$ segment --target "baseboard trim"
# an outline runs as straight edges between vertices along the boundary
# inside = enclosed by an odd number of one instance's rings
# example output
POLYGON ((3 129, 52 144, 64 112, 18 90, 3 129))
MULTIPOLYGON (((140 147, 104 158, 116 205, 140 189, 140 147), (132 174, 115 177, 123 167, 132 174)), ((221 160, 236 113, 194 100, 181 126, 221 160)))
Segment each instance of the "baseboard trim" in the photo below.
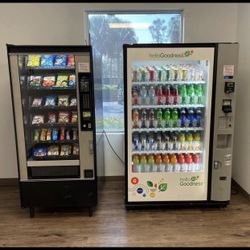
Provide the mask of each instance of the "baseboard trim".
POLYGON ((250 194, 247 193, 236 181, 232 179, 232 185, 241 193, 242 193, 243 196, 249 201, 250 201, 250 194))
POLYGON ((5 179, 0 179, 0 186, 18 186, 19 182, 18 178, 3 178, 5 179))

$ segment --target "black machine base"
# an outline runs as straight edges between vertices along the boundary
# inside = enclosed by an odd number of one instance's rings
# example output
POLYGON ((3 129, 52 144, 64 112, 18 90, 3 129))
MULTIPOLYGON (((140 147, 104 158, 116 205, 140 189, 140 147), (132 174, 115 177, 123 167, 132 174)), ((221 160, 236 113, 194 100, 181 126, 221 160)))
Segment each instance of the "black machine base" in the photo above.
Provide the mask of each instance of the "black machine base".
POLYGON ((89 212, 89 216, 92 216, 93 212, 93 207, 97 206, 97 184, 95 180, 90 180, 50 181, 38 181, 34 181, 20 182, 21 206, 25 208, 28 207, 30 210, 30 218, 34 217, 35 213, 35 208, 39 207, 48 208, 54 207, 56 208, 81 207, 87 207, 89 212))
POLYGON ((130 203, 126 203, 125 206, 127 210, 138 209, 159 209, 164 208, 168 209, 179 208, 179 209, 184 208, 219 208, 226 207, 229 203, 229 201, 207 201, 203 202, 170 202, 148 203, 140 203, 136 202, 130 203))

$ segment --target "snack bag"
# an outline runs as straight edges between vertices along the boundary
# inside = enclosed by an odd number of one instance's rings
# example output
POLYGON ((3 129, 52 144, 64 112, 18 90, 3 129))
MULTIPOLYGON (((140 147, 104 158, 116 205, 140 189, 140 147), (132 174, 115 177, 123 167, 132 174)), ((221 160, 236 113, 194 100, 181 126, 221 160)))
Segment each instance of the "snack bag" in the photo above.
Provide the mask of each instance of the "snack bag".
POLYGON ((51 140, 51 128, 49 128, 47 129, 46 140, 49 141, 51 140))
POLYGON ((55 85, 55 76, 45 76, 43 79, 42 86, 47 87, 51 87, 55 85))
POLYGON ((29 76, 28 79, 29 85, 33 87, 36 87, 41 86, 41 82, 42 78, 41 76, 29 76))
POLYGON ((71 123, 77 123, 77 112, 74 112, 74 110, 71 114, 71 123))
POLYGON ((52 124, 50 123, 56 123, 56 114, 54 113, 48 113, 48 123, 52 124))
POLYGON ((54 60, 55 56, 53 55, 42 55, 41 58, 41 67, 53 67, 54 60))
POLYGON ((61 67, 65 67, 67 63, 67 56, 65 55, 56 55, 55 58, 54 66, 61 67))
POLYGON ((48 156, 52 156, 59 155, 59 146, 55 145, 51 145, 53 146, 49 146, 48 149, 48 156))
POLYGON ((58 139, 58 132, 59 132, 57 128, 53 128, 52 133, 52 139, 53 141, 57 141, 58 139))
POLYGON ((39 140, 39 129, 35 129, 34 132, 34 142, 38 142, 39 140))
POLYGON ((73 140, 77 140, 77 130, 75 129, 73 129, 73 140))
POLYGON ((54 96, 48 96, 46 97, 45 106, 55 106, 56 104, 56 97, 54 96))
POLYGON ((58 119, 58 123, 69 123, 69 116, 70 116, 69 112, 59 112, 58 119))
POLYGON ((78 145, 74 145, 73 148, 73 155, 79 155, 79 146, 78 145))
POLYGON ((74 87, 75 85, 76 77, 73 73, 72 75, 69 75, 68 82, 68 86, 70 87, 74 87))
POLYGON ((70 138, 70 130, 66 130, 66 140, 70 140, 71 136, 70 138))
POLYGON ((68 87, 68 76, 66 75, 58 75, 56 83, 56 85, 54 86, 59 87, 68 87))
POLYGON ((47 156, 46 155, 46 148, 44 147, 37 147, 39 148, 35 148, 33 154, 35 157, 47 156))
POLYGON ((60 140, 65 140, 65 128, 61 128, 60 133, 60 140))
POLYGON ((68 55, 67 60, 67 66, 69 67, 73 67, 75 65, 74 56, 72 55, 68 55))
POLYGON ((47 131, 47 129, 43 128, 41 132, 40 139, 40 141, 46 141, 47 131))
POLYGON ((32 103, 32 107, 40 107, 42 104, 42 98, 34 98, 32 103))
POLYGON ((36 115, 33 117, 32 124, 40 124, 44 123, 44 116, 42 115, 36 115))
POLYGON ((69 96, 65 96, 67 95, 63 96, 59 96, 58 99, 58 106, 68 106, 69 105, 68 101, 69 103, 69 96))
POLYGON ((70 101, 70 106, 76 106, 77 105, 76 98, 74 97, 72 97, 70 101))
POLYGON ((62 145, 61 148, 60 155, 63 156, 69 156, 71 153, 71 146, 69 145, 62 145))
POLYGON ((39 67, 40 65, 40 61, 41 55, 28 55, 28 59, 27 66, 30 67, 39 67))

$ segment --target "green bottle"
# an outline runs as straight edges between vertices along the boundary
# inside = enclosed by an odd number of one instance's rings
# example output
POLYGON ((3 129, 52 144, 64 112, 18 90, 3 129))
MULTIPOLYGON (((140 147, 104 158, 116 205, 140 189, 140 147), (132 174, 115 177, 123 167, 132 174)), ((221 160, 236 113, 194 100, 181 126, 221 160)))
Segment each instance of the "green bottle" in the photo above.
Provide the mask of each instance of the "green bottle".
POLYGON ((162 126, 162 110, 160 109, 158 109, 156 114, 157 120, 157 124, 158 128, 161 128, 162 126))
POLYGON ((165 126, 168 127, 169 127, 171 118, 171 113, 169 109, 166 109, 164 113, 165 126))
POLYGON ((173 127, 177 127, 178 125, 178 119, 179 119, 178 115, 178 111, 175 107, 172 112, 172 115, 173 127))
POLYGON ((186 104, 186 100, 187 92, 186 85, 180 85, 179 88, 179 93, 181 100, 181 104, 186 104))

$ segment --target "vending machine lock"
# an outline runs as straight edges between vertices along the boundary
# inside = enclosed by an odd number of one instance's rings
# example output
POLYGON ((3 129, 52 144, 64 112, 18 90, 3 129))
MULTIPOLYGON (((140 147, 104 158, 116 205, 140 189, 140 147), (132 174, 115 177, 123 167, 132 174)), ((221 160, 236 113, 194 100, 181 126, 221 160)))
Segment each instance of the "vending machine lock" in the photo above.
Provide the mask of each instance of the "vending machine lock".
POLYGON ((232 101, 233 100, 228 99, 224 99, 222 105, 222 111, 225 113, 231 113, 232 111, 232 103, 231 105, 232 101))
POLYGON ((224 91, 225 93, 230 94, 228 93, 233 93, 235 89, 235 82, 225 82, 224 91))

